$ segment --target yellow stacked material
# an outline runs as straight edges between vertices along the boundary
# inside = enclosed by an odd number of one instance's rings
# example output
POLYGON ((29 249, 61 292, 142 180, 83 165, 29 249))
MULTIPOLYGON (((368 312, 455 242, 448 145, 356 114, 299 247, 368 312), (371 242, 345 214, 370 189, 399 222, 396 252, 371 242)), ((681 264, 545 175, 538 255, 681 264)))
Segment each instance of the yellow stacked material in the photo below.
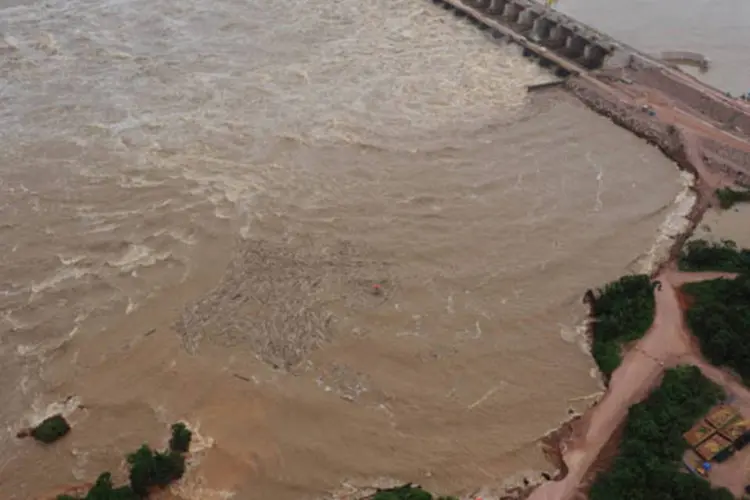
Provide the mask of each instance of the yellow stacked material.
POLYGON ((726 405, 719 405, 710 410, 706 417, 706 421, 716 428, 719 429, 723 427, 732 421, 740 417, 739 412, 733 407, 726 405))
POLYGON ((736 420, 731 422, 725 426, 719 431, 722 436, 733 442, 741 437, 750 430, 750 421, 746 420, 736 420))
POLYGON ((715 429, 703 420, 701 421, 684 434, 684 438, 689 445, 689 446, 694 448, 707 439, 717 431, 715 429))
POLYGON ((708 461, 712 460, 718 453, 732 445, 732 442, 718 434, 714 434, 696 448, 697 453, 705 460, 708 461))

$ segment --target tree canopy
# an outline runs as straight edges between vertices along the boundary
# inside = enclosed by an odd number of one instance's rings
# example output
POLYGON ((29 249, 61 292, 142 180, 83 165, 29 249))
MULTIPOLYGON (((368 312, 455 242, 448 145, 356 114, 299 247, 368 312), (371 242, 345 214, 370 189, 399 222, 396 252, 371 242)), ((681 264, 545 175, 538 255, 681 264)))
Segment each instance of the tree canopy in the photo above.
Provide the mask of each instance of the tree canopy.
POLYGON ((129 485, 114 488, 109 471, 101 474, 94 485, 84 497, 75 497, 68 495, 59 495, 56 500, 136 500, 148 498, 150 491, 155 488, 162 488, 179 479, 185 474, 185 455, 189 450, 192 433, 184 423, 179 422, 171 426, 172 433, 168 449, 160 452, 152 450, 149 446, 144 444, 137 450, 126 457, 129 468, 129 485))
POLYGON ((733 240, 723 240, 719 243, 714 243, 701 239, 689 241, 685 246, 678 260, 679 269, 685 271, 718 271, 744 273, 750 271, 750 249, 739 249, 733 240))
POLYGON ((599 289, 593 298, 592 311, 594 320, 592 354, 600 370, 608 380, 621 361, 622 344, 641 338, 652 324, 655 312, 655 301, 653 293, 654 284, 647 274, 624 276, 617 280, 607 284, 603 289, 599 289))
POLYGON ((736 190, 726 187, 728 188, 721 188, 716 190, 716 194, 719 200, 720 209, 725 210, 729 209, 738 203, 749 202, 750 200, 750 190, 736 190))
POLYGON ((687 447, 682 435, 714 405, 724 398, 722 390, 704 377, 696 367, 683 366, 667 370, 661 384, 646 400, 630 408, 622 441, 619 447, 619 453, 610 469, 598 475, 589 494, 589 500, 637 499, 642 500, 732 500, 733 496, 727 489, 712 489, 710 483, 698 477, 680 471, 680 460, 687 447))
POLYGON ((110 472, 104 472, 98 478, 95 484, 89 491, 83 499, 67 495, 59 495, 56 500, 140 500, 139 496, 135 494, 129 486, 123 486, 116 489, 113 485, 110 472))
POLYGON ((686 284, 682 290, 696 300, 687 312, 687 322, 694 336, 698 338, 702 354, 714 365, 728 367, 741 376, 745 384, 750 384, 750 275, 741 275, 734 279, 722 279, 686 284))
MULTIPOLYGON (((398 487, 381 490, 376 493, 372 498, 372 500, 431 500, 434 498, 432 494, 424 490, 419 486, 411 484, 407 484, 398 487)), ((453 497, 443 496, 437 498, 437 500, 458 500, 453 497)))
POLYGON ((31 430, 31 436, 38 441, 48 444, 58 440, 67 434, 71 430, 70 426, 64 417, 60 414, 56 414, 43 420, 43 421, 31 430))
POLYGON ((172 425, 171 429, 172 433, 169 443, 169 449, 174 452, 184 453, 188 451, 191 443, 192 433, 183 422, 179 422, 172 425))

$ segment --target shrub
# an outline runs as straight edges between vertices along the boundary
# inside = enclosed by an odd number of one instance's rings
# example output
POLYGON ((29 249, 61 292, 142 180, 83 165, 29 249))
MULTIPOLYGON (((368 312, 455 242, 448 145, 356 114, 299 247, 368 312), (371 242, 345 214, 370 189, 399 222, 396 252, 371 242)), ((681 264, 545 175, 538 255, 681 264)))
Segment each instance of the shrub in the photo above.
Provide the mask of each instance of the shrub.
POLYGON ((592 312, 594 320, 592 354, 600 370, 608 381, 612 373, 619 365, 621 360, 620 353, 623 344, 641 338, 652 324, 655 311, 655 302, 653 294, 653 284, 647 274, 625 276, 608 284, 593 295, 592 312))
POLYGON ((688 242, 680 255, 678 262, 680 270, 687 271, 718 271, 742 273, 750 271, 750 250, 744 249, 738 249, 736 243, 731 240, 723 240, 719 243, 712 243, 701 239, 688 242))
POLYGON ((741 191, 730 188, 721 188, 716 190, 716 194, 719 200, 719 205, 722 210, 727 210, 736 204, 750 201, 750 190, 741 191))
POLYGON ((111 474, 107 472, 100 475, 95 484, 83 498, 78 498, 67 495, 59 495, 56 500, 136 500, 148 497, 150 490, 157 487, 164 488, 172 482, 181 478, 185 472, 185 458, 183 453, 188 450, 191 438, 191 433, 183 423, 177 423, 172 426, 172 436, 170 440, 170 448, 162 452, 152 450, 149 446, 144 444, 135 452, 128 455, 127 460, 130 468, 129 477, 130 485, 114 488, 111 479, 111 474))
POLYGON ((67 495, 59 495, 56 500, 139 500, 139 496, 135 494, 129 486, 114 488, 111 478, 111 475, 108 471, 100 475, 85 497, 81 498, 74 497, 67 495))
POLYGON ((131 467, 129 476, 130 486, 135 493, 143 497, 147 496, 149 489, 156 487, 164 487, 173 481, 182 477, 185 471, 185 459, 179 452, 155 452, 146 445, 144 445, 126 458, 131 467))
POLYGON ((172 431, 172 435, 169 442, 169 447, 171 451, 182 453, 188 453, 192 436, 191 432, 183 422, 179 422, 172 425, 171 429, 172 431))
POLYGON ((702 354, 714 365, 728 367, 737 373, 746 384, 750 383, 750 343, 747 338, 750 333, 750 275, 741 275, 734 279, 720 279, 687 284, 682 289, 696 300, 687 312, 687 322, 694 336, 698 338, 702 354))
POLYGON ((380 491, 374 495, 373 500, 432 500, 432 496, 429 492, 425 491, 419 487, 416 487, 409 485, 399 487, 380 491))
MULTIPOLYGON (((433 500, 433 495, 420 487, 411 484, 407 484, 402 486, 378 491, 372 498, 372 500, 433 500)), ((454 497, 442 496, 436 500, 456 500, 454 497)))
POLYGON ((58 414, 47 418, 38 425, 32 429, 31 433, 32 437, 38 441, 48 444, 58 440, 64 436, 70 431, 70 427, 68 423, 62 415, 58 414))

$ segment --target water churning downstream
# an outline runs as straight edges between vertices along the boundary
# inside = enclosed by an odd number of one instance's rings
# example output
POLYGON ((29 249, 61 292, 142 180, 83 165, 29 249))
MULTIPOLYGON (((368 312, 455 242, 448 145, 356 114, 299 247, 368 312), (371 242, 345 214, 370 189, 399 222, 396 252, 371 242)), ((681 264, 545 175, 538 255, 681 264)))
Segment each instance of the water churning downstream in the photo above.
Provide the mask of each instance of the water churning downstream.
POLYGON ((0 94, 0 361, 1 395, 0 498, 28 499, 67 483, 92 480, 103 469, 118 471, 122 455, 146 439, 158 443, 167 424, 180 417, 199 427, 199 450, 180 493, 184 498, 297 499, 324 492, 348 477, 399 476, 451 492, 482 484, 498 484, 515 472, 545 466, 534 442, 565 417, 569 405, 598 389, 575 329, 584 315, 579 301, 585 289, 649 264, 649 251, 682 183, 675 168, 660 153, 563 96, 528 98, 524 85, 549 77, 515 53, 425 3, 411 0, 380 2, 158 1, 0 1, 0 71, 5 82, 0 94), (75 431, 51 451, 12 438, 16 428, 60 407, 69 412, 75 431))

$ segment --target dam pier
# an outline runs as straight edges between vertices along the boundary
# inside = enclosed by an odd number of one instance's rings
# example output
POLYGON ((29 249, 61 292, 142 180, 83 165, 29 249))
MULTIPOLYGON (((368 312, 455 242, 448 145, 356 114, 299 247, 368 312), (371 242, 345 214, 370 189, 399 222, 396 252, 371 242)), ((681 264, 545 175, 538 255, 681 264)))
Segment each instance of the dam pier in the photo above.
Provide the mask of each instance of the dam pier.
MULTIPOLYGON (((750 185, 750 146, 750 105, 683 72, 668 61, 651 56, 560 12, 534 0, 431 0, 436 4, 494 37, 518 45, 525 57, 536 59, 540 65, 553 71, 561 80, 531 86, 531 91, 562 86, 592 109, 665 150, 674 150, 674 130, 683 130, 690 136, 700 137, 699 146, 706 154, 706 169, 729 176, 744 184, 750 185)), ((688 52, 664 53, 684 56, 688 52)), ((705 169, 702 178, 710 173, 705 169)))
POLYGON ((490 30, 495 38, 504 38, 521 46, 525 55, 538 57, 541 65, 556 67, 561 73, 578 74, 587 70, 595 70, 603 67, 609 59, 625 60, 636 51, 580 22, 537 2, 530 0, 433 0, 434 3, 454 12, 457 17, 464 17, 481 29, 490 30))

